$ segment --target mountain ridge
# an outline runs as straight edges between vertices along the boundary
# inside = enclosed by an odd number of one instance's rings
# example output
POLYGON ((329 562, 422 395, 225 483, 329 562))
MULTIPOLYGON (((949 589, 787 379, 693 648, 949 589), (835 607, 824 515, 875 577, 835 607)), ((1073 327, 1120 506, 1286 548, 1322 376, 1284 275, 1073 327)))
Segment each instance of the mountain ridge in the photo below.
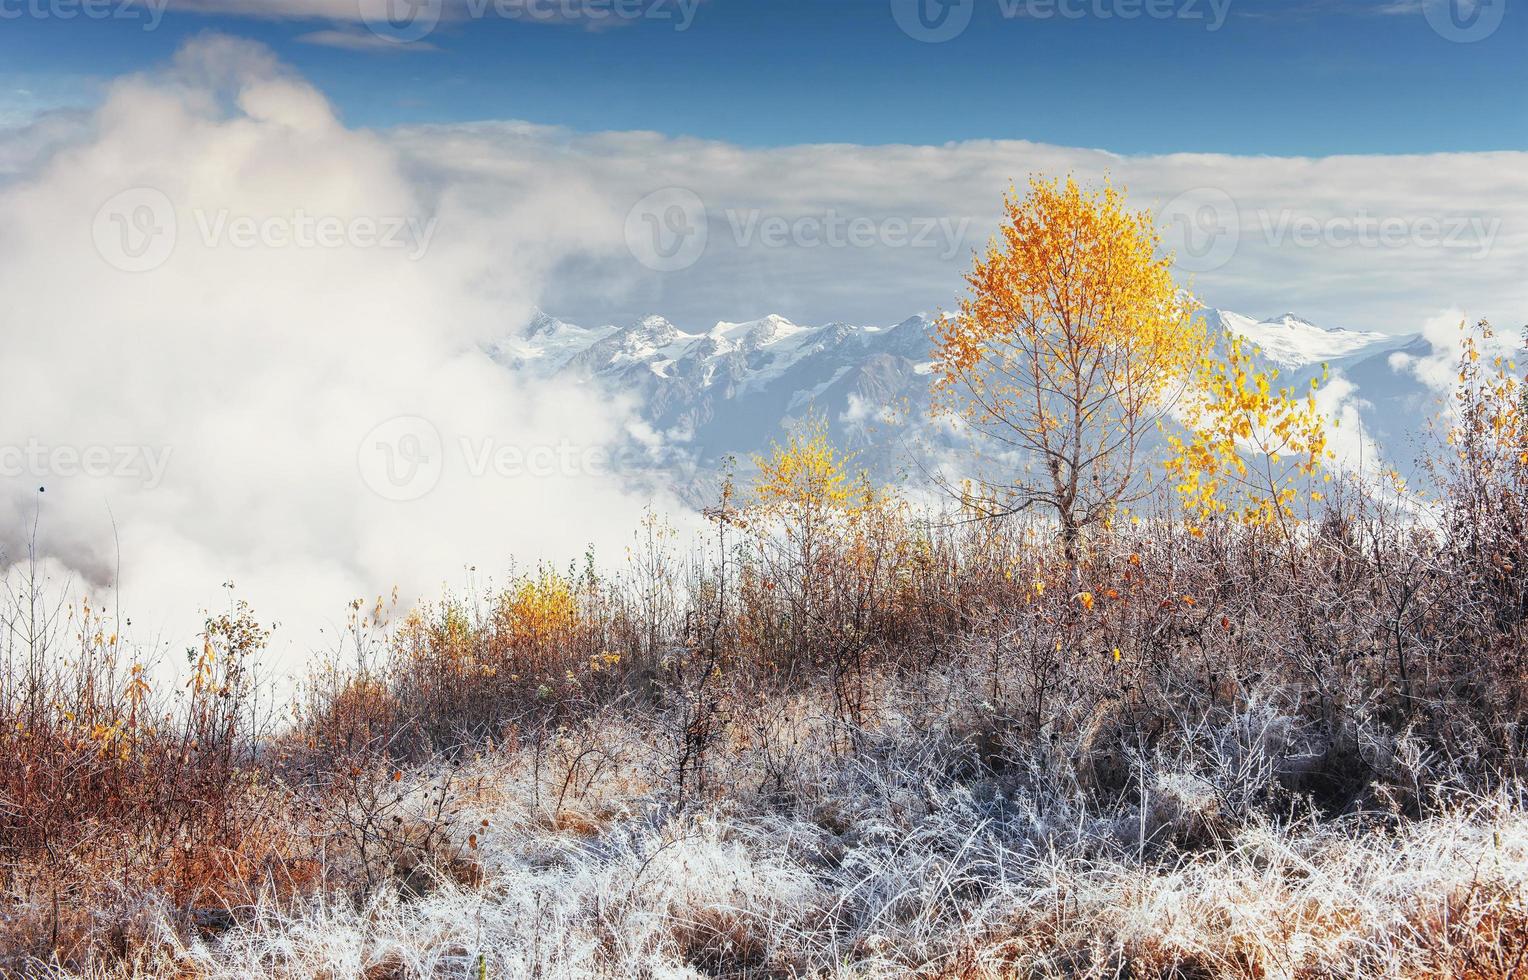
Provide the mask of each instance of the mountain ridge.
MULTIPOLYGON (((921 312, 889 326, 832 321, 812 327, 775 313, 739 322, 719 321, 704 330, 685 330, 659 314, 648 314, 624 323, 588 328, 538 311, 524 327, 489 348, 490 356, 510 370, 543 379, 557 378, 601 385, 634 401, 638 414, 671 445, 690 457, 689 480, 717 469, 728 456, 747 459, 811 410, 823 414, 838 444, 859 453, 862 462, 883 478, 896 478, 921 461, 906 458, 905 450, 916 443, 939 457, 953 442, 947 427, 929 420, 929 377, 933 363, 932 317, 921 312)), ((1374 434, 1376 443, 1392 442, 1418 413, 1424 386, 1395 356, 1425 357, 1432 349, 1419 335, 1378 333, 1320 326, 1289 311, 1263 320, 1212 307, 1201 313, 1211 330, 1226 329, 1249 340, 1261 361, 1298 384, 1329 371, 1347 397, 1334 413, 1374 434)))

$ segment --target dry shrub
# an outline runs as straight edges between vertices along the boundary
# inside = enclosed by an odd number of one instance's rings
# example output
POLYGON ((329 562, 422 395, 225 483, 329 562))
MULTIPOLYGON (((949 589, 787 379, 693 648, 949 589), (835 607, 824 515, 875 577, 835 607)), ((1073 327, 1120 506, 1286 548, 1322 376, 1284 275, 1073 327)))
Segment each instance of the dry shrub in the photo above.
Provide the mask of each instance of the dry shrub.
POLYGON ((264 638, 246 609, 210 621, 183 687, 161 688, 96 610, 45 606, 34 589, 8 609, 0 703, 0 837, 8 962, 131 970, 154 955, 220 975, 528 973, 870 976, 1523 976, 1528 675, 1524 661, 1525 472, 1518 388, 1496 370, 1466 375, 1454 446, 1438 462, 1447 496, 1425 512, 1391 490, 1340 480, 1299 527, 1208 518, 1190 527, 1166 500, 1062 543, 1042 521, 925 513, 860 481, 815 436, 779 450, 763 500, 740 500, 727 484, 705 537, 688 550, 654 517, 636 531, 623 568, 546 569, 399 615, 354 604, 345 644, 303 685, 292 726, 265 733, 257 723, 251 660, 264 638))
POLYGON ((260 735, 255 669, 267 635, 242 604, 206 622, 200 650, 188 651, 189 678, 182 687, 131 654, 108 615, 87 604, 49 606, 35 579, 14 574, 0 681, 0 885, 12 899, 2 956, 11 963, 29 957, 84 963, 99 955, 132 957, 163 939, 164 927, 139 927, 164 909, 186 921, 259 895, 272 896, 308 886, 313 872, 294 860, 284 793, 268 781, 256 759, 260 735))

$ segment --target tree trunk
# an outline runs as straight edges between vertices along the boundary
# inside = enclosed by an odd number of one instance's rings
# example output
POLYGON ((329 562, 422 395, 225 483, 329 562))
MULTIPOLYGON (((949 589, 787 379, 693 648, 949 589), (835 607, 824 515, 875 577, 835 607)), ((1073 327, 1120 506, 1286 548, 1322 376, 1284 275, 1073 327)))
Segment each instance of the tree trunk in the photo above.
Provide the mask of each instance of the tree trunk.
POLYGON ((1079 563, 1079 552, 1080 530, 1078 524, 1069 510, 1062 510, 1060 514, 1061 530, 1061 539, 1063 547, 1063 554, 1069 570, 1075 578, 1079 563))

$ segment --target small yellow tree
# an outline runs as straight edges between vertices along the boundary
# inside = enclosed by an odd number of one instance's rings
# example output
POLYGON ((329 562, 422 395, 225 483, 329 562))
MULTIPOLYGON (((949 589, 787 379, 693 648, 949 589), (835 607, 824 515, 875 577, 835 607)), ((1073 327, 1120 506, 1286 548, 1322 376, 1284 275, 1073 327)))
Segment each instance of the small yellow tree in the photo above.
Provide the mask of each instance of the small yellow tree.
POLYGON ((832 444, 824 417, 813 415, 789 434, 784 445, 773 441, 768 454, 753 457, 758 471, 753 488, 756 507, 792 541, 808 563, 831 529, 868 507, 875 496, 866 471, 853 469, 854 455, 842 453, 832 444))
POLYGON ((1499 346, 1490 322, 1482 320, 1469 331, 1462 322, 1457 389, 1454 393, 1447 440, 1457 458, 1459 473, 1469 475, 1455 480, 1454 492, 1471 492, 1475 487, 1456 485, 1462 483, 1520 485, 1528 474, 1528 416, 1524 381, 1515 376, 1516 363, 1498 354, 1489 354, 1486 368, 1482 364, 1482 346, 1489 351, 1499 346))
POLYGON ((754 458, 758 470, 750 516, 757 542, 760 564, 752 602, 745 600, 745 630, 771 619, 789 619, 790 629, 765 630, 779 638, 776 662, 827 670, 835 697, 835 711, 860 726, 874 683, 867 669, 873 664, 876 632, 871 625, 891 611, 893 591, 912 549, 907 504, 892 491, 875 488, 867 471, 854 466, 854 454, 837 451, 829 437, 825 419, 814 415, 766 455, 754 458))
POLYGON ((768 578, 780 585, 801 638, 805 638, 806 624, 817 620, 830 600, 835 557, 853 538, 860 520, 876 506, 877 498, 867 472, 853 468, 853 455, 840 452, 831 442, 824 417, 813 415, 788 435, 785 443, 773 442, 768 454, 753 458, 758 471, 754 482, 752 514, 762 557, 773 569, 768 578))
POLYGON ((1011 513, 1038 503, 1054 509, 1068 558, 1075 562, 1081 531, 1147 491, 1142 447, 1173 402, 1204 346, 1204 330, 1193 317, 1198 304, 1173 282, 1171 257, 1158 257, 1159 237, 1148 212, 1129 213, 1117 189, 1085 190, 1069 177, 1064 183, 1031 178, 1028 196, 1007 195, 1005 225, 966 278, 972 292, 955 315, 938 324, 934 372, 934 413, 960 419, 1010 459, 999 477, 980 477, 980 496, 988 517, 1011 513))
POLYGON ((1325 421, 1314 400, 1320 379, 1314 379, 1303 393, 1290 386, 1275 388, 1280 372, 1256 369, 1256 353, 1242 337, 1226 332, 1223 358, 1207 352, 1199 361, 1192 395, 1185 400, 1187 435, 1168 434, 1172 452, 1164 467, 1189 513, 1201 521, 1222 513, 1243 526, 1290 528, 1302 488, 1318 501, 1322 495, 1314 488, 1324 463, 1331 458, 1325 421))
POLYGON ((1528 379, 1519 376, 1517 363, 1505 356, 1489 322, 1481 321, 1470 330, 1461 322, 1461 347, 1456 388, 1448 416, 1447 451, 1443 460, 1432 465, 1434 477, 1447 492, 1445 514, 1449 526, 1447 540, 1462 551, 1466 564, 1475 565, 1480 582, 1490 584, 1492 596, 1506 608, 1528 609, 1528 579, 1521 570, 1528 568, 1528 379))

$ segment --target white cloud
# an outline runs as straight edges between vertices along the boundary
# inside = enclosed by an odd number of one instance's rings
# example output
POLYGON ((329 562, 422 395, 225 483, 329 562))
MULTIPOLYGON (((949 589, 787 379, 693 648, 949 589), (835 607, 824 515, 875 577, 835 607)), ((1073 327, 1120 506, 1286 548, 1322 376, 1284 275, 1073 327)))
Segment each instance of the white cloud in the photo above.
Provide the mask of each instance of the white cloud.
POLYGON ((1388 470, 1380 445, 1364 425, 1362 411, 1373 408, 1365 402, 1356 386, 1341 373, 1333 375, 1315 391, 1316 408, 1330 423, 1327 428, 1328 446, 1334 455, 1334 469, 1340 473, 1359 474, 1371 478, 1388 470))
POLYGON ((389 142, 339 124, 322 95, 289 73, 258 46, 208 37, 186 47, 168 71, 116 81, 98 112, 51 152, 17 154, 18 171, 0 185, 0 288, 6 376, 0 387, 0 549, 11 562, 25 557, 35 507, 42 505, 38 548, 67 567, 96 599, 115 580, 139 641, 163 634, 178 649, 203 609, 227 606, 218 585, 231 579, 261 615, 288 625, 281 633, 298 655, 318 645, 317 623, 341 621, 347 600, 401 587, 405 596, 433 594, 472 564, 491 574, 510 562, 576 556, 587 543, 620 541, 648 500, 592 469, 577 453, 626 438, 624 410, 577 389, 517 383, 479 351, 481 344, 523 320, 549 270, 572 251, 599 256, 621 240, 602 231, 619 211, 593 188, 551 172, 525 175, 513 197, 473 180, 422 182, 389 142), (404 216, 433 221, 437 231, 424 258, 378 244, 235 245, 229 228, 248 220, 261 236, 291 230, 302 214, 352 231, 404 216), (401 502, 380 475, 390 448, 402 473, 422 458, 414 432, 375 428, 398 416, 423 417, 443 444, 422 447, 440 482, 421 499, 401 502), (487 460, 485 448, 572 453, 574 461, 531 474, 487 460), (166 243, 175 229, 173 252, 151 271, 121 271, 166 243), (98 215, 123 190, 132 207, 98 215), (203 229, 222 221, 226 238, 214 243, 203 229), (166 224, 152 208, 162 199, 174 209, 166 224), (161 481, 148 465, 170 453, 161 481), (398 437, 391 447, 362 440, 398 437))
MULTIPOLYGON (((1445 395, 1454 391, 1457 384, 1462 341, 1465 329, 1473 326, 1478 317, 1458 308, 1445 310, 1424 320, 1419 332, 1431 347, 1431 352, 1421 358, 1400 351, 1390 357, 1390 365, 1397 371, 1411 374, 1433 391, 1445 395)), ((1512 358, 1520 354, 1523 344, 1523 335, 1514 329, 1501 329, 1503 324, 1497 322, 1494 336, 1479 350, 1482 357, 1488 360, 1495 357, 1512 358)))
POLYGON ((1196 293, 1210 304, 1262 317, 1292 310, 1321 325, 1402 333, 1430 312, 1455 306, 1515 327, 1528 312, 1528 282, 1517 272, 1528 265, 1528 154, 1508 152, 1309 159, 1193 154, 1134 156, 1016 141, 975 141, 937 146, 810 145, 760 149, 647 133, 580 133, 509 123, 404 128, 387 136, 413 159, 508 188, 549 168, 622 204, 613 219, 657 189, 683 186, 698 195, 706 210, 706 250, 694 266, 671 273, 653 272, 627 256, 601 267, 571 266, 552 282, 550 305, 574 320, 659 311, 687 328, 777 312, 804 324, 836 320, 893 323, 916 311, 955 305, 972 255, 995 229, 1005 189, 1033 172, 1113 180, 1126 188, 1132 206, 1160 210, 1194 189, 1215 189, 1230 211, 1212 218, 1232 230, 1224 264, 1187 275, 1196 293), (830 242, 819 232, 826 217, 869 221, 865 248, 845 234, 830 242), (752 229, 771 218, 813 233, 805 243, 790 230, 783 246, 752 229), (929 230, 922 240, 888 241, 883 232, 900 224, 929 230), (963 229, 957 248, 949 248, 947 229, 963 229))

